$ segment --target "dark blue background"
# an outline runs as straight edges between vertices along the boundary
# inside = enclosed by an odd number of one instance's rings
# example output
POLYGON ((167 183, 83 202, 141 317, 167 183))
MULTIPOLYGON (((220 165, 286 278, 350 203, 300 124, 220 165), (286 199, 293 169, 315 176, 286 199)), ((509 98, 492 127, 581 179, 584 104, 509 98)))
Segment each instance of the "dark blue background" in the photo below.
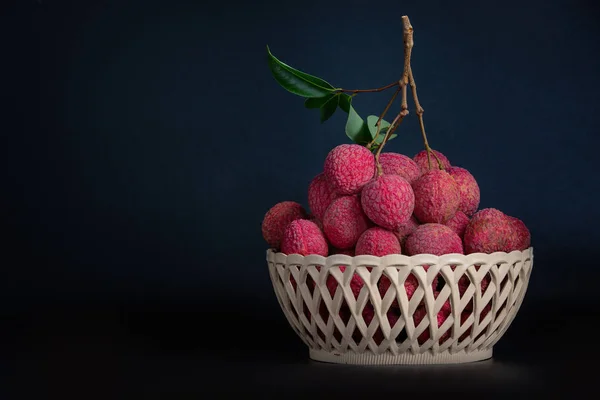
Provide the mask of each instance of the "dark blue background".
MULTIPOLYGON (((5 12, 0 24, 3 46, 3 192, 1 205, 6 236, 0 288, 6 310, 54 305, 80 305, 117 301, 134 306, 147 304, 216 304, 228 297, 252 307, 262 301, 278 312, 267 271, 260 228, 263 215, 276 202, 293 199, 306 204, 306 189, 331 147, 346 142, 343 112, 321 125, 316 111, 303 109, 302 99, 286 92, 273 81, 265 60, 266 44, 283 61, 345 88, 376 88, 398 79, 403 64, 401 15, 408 14, 416 31, 413 64, 431 145, 474 174, 482 190, 481 207, 495 207, 524 220, 531 229, 536 260, 528 298, 596 296, 600 183, 597 177, 600 71, 598 9, 592 1, 451 2, 447 1, 309 1, 284 3, 172 1, 21 1, 5 12)), ((413 111, 387 149, 412 155, 423 148, 413 111)), ((366 93, 357 97, 354 105, 363 115, 379 113, 388 96, 366 93)))

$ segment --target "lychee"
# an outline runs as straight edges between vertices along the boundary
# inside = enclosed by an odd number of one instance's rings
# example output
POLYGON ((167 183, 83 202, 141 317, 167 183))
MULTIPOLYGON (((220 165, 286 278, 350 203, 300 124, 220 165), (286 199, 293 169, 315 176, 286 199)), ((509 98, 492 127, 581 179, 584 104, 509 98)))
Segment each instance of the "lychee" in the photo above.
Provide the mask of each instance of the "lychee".
POLYGON ((408 255, 425 254, 432 254, 438 256, 453 253, 463 254, 463 247, 461 238, 452 229, 445 225, 439 224, 429 223, 420 226, 408 237, 405 243, 406 251, 408 255))
POLYGON ((401 246, 396 236, 392 232, 379 227, 374 227, 366 230, 357 241, 355 253, 357 255, 372 255, 380 257, 390 254, 401 254, 401 246))
POLYGON ((460 195, 460 202, 457 210, 464 212, 467 216, 471 216, 476 212, 480 202, 480 189, 473 175, 467 170, 463 168, 454 166, 447 169, 447 171, 454 179, 458 186, 460 195))
POLYGON ((335 199, 327 209, 324 215, 323 224, 325 235, 331 244, 338 249, 348 249, 354 247, 360 236, 369 226, 369 222, 367 217, 363 211, 358 196, 343 196, 335 199))
POLYGON ((398 175, 382 175, 368 183, 362 190, 361 199, 362 208, 371 221, 384 228, 391 230, 396 230, 408 221, 413 212, 415 204, 415 197, 412 189, 408 181, 398 175))
POLYGON ((469 217, 465 213, 461 211, 457 211, 454 216, 445 223, 445 225, 451 228, 461 238, 463 237, 465 229, 469 222, 469 217))
POLYGON ((320 173, 314 178, 309 185, 308 192, 308 204, 312 213, 316 219, 322 221, 325 212, 327 208, 335 198, 340 197, 329 183, 324 173, 320 173))
POLYGON ((303 207, 299 203, 291 201, 285 201, 277 204, 270 209, 265 215, 262 224, 262 236, 272 249, 279 249, 286 227, 294 220, 306 218, 306 212, 303 207))
POLYGON ((431 170, 426 172, 418 179, 412 185, 414 192, 415 200, 414 213, 417 219, 422 223, 444 223, 454 216, 458 208, 460 201, 460 194, 458 186, 454 180, 446 171, 440 170, 431 170))
POLYGON ((465 230, 464 239, 465 252, 467 254, 480 252, 489 254, 495 252, 510 252, 511 242, 513 231, 510 221, 505 214, 498 210, 493 208, 486 208, 475 213, 471 219, 465 230))
POLYGON ((323 234, 319 228, 314 222, 302 219, 291 221, 285 231, 281 246, 282 252, 286 254, 299 254, 304 256, 312 254, 317 254, 323 256, 328 256, 328 244, 323 234))
MULTIPOLYGON (((442 325, 451 313, 452 310, 451 305, 448 299, 442 306, 440 310, 437 315, 437 320, 438 328, 442 325)), ((422 305, 417 308, 413 314, 413 319, 415 327, 418 327, 421 322, 427 315, 427 311, 426 306, 422 305)), ((429 327, 419 335, 418 339, 418 343, 422 345, 425 342, 431 337, 429 327)), ((452 330, 451 326, 450 328, 441 335, 439 342, 441 344, 449 338, 452 330)))
POLYGON ((395 229, 394 233, 400 242, 401 247, 404 247, 404 244, 407 237, 414 232, 414 230, 420 225, 413 214, 409 219, 396 230, 395 229))
POLYGON ((508 251, 518 250, 523 251, 530 247, 531 243, 531 236, 530 232, 526 226, 523 221, 515 217, 507 216, 512 229, 512 234, 510 243, 508 247, 508 251))
POLYGON ((326 158, 324 166, 324 173, 328 181, 334 190, 341 195, 349 195, 359 193, 363 186, 373 178, 376 167, 375 159, 373 153, 363 146, 355 144, 343 144, 336 147, 330 151, 326 158))
POLYGON ((402 177, 411 183, 421 175, 421 171, 418 165, 409 157, 405 155, 391 152, 387 152, 385 153, 381 153, 379 157, 379 162, 382 168, 384 174, 394 174, 402 177))
MULTIPOLYGON (((413 161, 418 165, 420 169, 422 174, 430 170, 435 170, 440 168, 437 161, 433 154, 430 153, 431 169, 428 162, 427 151, 423 150, 413 157, 413 161)), ((432 149, 432 153, 435 153, 442 164, 443 169, 448 169, 451 165, 448 159, 445 155, 438 151, 432 149)))

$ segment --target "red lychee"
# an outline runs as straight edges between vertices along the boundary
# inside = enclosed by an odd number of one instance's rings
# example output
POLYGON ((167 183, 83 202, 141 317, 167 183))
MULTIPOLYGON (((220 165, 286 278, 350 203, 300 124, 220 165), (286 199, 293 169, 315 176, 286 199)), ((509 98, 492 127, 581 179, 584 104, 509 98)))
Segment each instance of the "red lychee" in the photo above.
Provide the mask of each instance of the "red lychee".
POLYGON ((302 219, 291 221, 284 233, 284 237, 281 244, 281 249, 284 254, 299 254, 304 256, 312 254, 317 254, 323 256, 328 256, 328 244, 322 232, 314 222, 302 219))
POLYGON ((430 223, 428 224, 420 225, 407 239, 405 243, 406 251, 408 255, 425 254, 431 254, 439 256, 446 254, 454 253, 463 254, 463 247, 461 238, 449 227, 441 224, 436 224, 430 223))
POLYGON ((308 204, 312 213, 316 219, 322 221, 325 212, 327 208, 335 198, 340 197, 329 183, 324 173, 320 173, 314 178, 309 185, 308 192, 308 204))
POLYGON ((510 243, 508 246, 509 251, 518 250, 523 251, 530 247, 531 243, 531 237, 530 232, 522 220, 511 216, 507 216, 512 229, 512 234, 510 243))
POLYGON ((460 201, 460 194, 458 186, 454 180, 447 172, 440 170, 431 170, 426 172, 418 179, 412 185, 414 192, 415 200, 414 213, 417 219, 422 223, 444 223, 454 216, 458 208, 460 201))
POLYGON ((374 155, 364 146, 353 144, 342 144, 331 150, 326 158, 324 166, 324 173, 328 181, 334 190, 341 195, 349 195, 359 193, 363 186, 373 178, 376 168, 374 155))
MULTIPOLYGON (((440 168, 437 161, 433 154, 430 154, 431 168, 429 166, 427 153, 426 149, 414 155, 413 160, 419 167, 422 175, 430 169, 435 170, 440 168)), ((448 169, 451 165, 448 159, 445 155, 438 151, 432 150, 437 156, 441 163, 444 169, 448 169)))
POLYGON ((324 215, 323 226, 326 237, 333 246, 339 249, 348 249, 354 247, 360 236, 369 226, 369 222, 367 217, 363 211, 358 196, 343 196, 335 199, 327 209, 324 215))
POLYGON ((461 211, 457 211, 453 217, 444 224, 451 228, 461 239, 464 235, 465 229, 469 222, 469 217, 465 213, 461 211))
POLYGON ((299 203, 291 201, 285 201, 277 204, 270 209, 265 215, 262 224, 262 236, 272 249, 279 249, 286 228, 291 222, 298 219, 302 219, 307 217, 306 212, 303 207, 299 203))
POLYGON ((451 167, 446 170, 454 179, 458 186, 460 195, 460 202, 457 210, 464 212, 467 216, 471 216, 476 212, 480 202, 480 189, 475 179, 471 173, 465 169, 460 167, 451 167))
POLYGON ((380 257, 390 254, 401 254, 401 246, 396 236, 392 232, 379 227, 374 227, 366 230, 357 241, 355 255, 372 255, 380 257))
POLYGON ((391 152, 387 152, 385 153, 381 153, 379 157, 379 162, 382 168, 384 174, 394 174, 402 177, 411 183, 421 175, 421 171, 419 167, 412 159, 405 155, 391 152))
POLYGON ((391 230, 396 230, 408 221, 414 210, 415 200, 414 194, 410 184, 403 178, 398 175, 382 175, 368 183, 362 190, 361 199, 362 208, 371 221, 384 228, 391 230))
POLYGON ((490 254, 494 252, 510 252, 511 242, 513 231, 510 221, 505 214, 496 209, 490 208, 486 208, 475 213, 471 219, 465 230, 464 239, 465 252, 467 254, 480 252, 490 254))

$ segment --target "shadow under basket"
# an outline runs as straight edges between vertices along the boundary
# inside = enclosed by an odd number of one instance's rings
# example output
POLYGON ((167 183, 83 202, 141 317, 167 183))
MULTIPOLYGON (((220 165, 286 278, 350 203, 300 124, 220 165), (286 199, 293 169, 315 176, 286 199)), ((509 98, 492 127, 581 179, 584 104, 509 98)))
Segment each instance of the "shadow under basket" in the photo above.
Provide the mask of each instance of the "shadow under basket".
POLYGON ((368 365, 465 363, 491 358, 494 344, 500 339, 513 320, 523 300, 528 285, 533 263, 533 247, 523 251, 447 255, 439 256, 423 254, 413 256, 389 255, 384 257, 335 255, 327 257, 316 255, 304 256, 267 251, 267 259, 270 275, 278 301, 289 323, 309 349, 309 355, 312 360, 335 363, 368 365))

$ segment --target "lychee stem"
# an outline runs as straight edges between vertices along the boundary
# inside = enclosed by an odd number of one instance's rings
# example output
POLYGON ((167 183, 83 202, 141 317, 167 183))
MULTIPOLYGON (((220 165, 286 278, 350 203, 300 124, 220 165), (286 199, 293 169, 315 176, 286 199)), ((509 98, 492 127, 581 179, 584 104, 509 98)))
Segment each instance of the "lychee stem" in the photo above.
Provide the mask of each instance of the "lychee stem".
MULTIPOLYGON (((372 141, 368 143, 366 147, 370 149, 376 141, 379 136, 381 128, 381 122, 384 117, 393 103, 401 89, 399 86, 392 96, 381 115, 380 115, 376 124, 377 128, 376 134, 375 135, 372 141)), ((389 129, 391 126, 387 128, 389 129)))
POLYGON ((405 116, 409 114, 407 104, 407 86, 402 84, 402 98, 401 111, 395 118, 390 125, 381 144, 377 150, 375 154, 375 158, 377 167, 377 175, 379 176, 383 175, 383 171, 379 161, 379 157, 382 151, 384 146, 387 142, 393 133, 401 123, 405 116))
POLYGON ((411 88, 413 100, 415 104, 416 111, 415 111, 418 117, 425 148, 427 153, 428 167, 431 170, 431 161, 430 154, 432 154, 437 161, 440 170, 444 169, 442 164, 438 157, 435 153, 431 151, 431 147, 429 146, 425 130, 423 117, 424 111, 419 101, 417 91, 417 86, 413 74, 411 66, 409 66, 408 78, 411 88))

